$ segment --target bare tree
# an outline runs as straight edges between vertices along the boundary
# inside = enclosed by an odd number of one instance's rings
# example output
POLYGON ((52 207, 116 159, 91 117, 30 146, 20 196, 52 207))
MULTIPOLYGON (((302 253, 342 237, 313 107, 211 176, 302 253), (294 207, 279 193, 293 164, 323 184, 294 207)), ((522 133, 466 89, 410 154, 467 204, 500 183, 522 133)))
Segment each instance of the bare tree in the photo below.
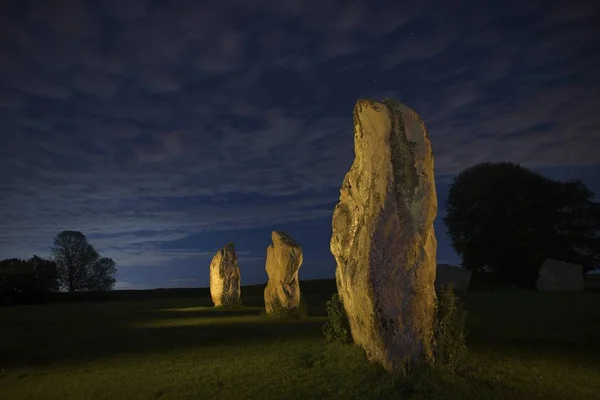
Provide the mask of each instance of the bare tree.
POLYGON ((90 290, 103 291, 111 290, 115 283, 116 263, 112 259, 105 257, 99 257, 94 263, 88 275, 88 286, 90 290))
POLYGON ((56 236, 53 247, 51 249, 54 260, 57 264, 58 280, 62 289, 70 292, 81 291, 104 291, 112 289, 115 282, 116 264, 112 259, 100 256, 91 244, 89 244, 85 235, 77 231, 63 231, 56 236))

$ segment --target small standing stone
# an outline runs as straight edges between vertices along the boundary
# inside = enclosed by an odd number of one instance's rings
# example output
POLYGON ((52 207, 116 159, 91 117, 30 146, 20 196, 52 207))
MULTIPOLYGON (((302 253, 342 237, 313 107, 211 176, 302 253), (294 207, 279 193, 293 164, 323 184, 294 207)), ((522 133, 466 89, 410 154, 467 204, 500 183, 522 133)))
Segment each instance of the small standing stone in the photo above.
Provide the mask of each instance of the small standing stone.
POLYGON ((458 292, 466 292, 471 282, 472 272, 466 268, 445 264, 438 264, 437 266, 435 286, 437 291, 444 286, 451 284, 454 290, 458 292))
POLYGON ((284 232, 278 231, 272 231, 272 244, 268 246, 266 260, 266 270, 268 277, 268 282, 264 292, 265 308, 267 314, 271 314, 278 307, 283 307, 284 309, 291 310, 299 306, 300 302, 300 291, 298 273, 303 260, 303 254, 300 245, 284 232))
POLYGON ((240 270, 238 265, 237 258, 233 243, 229 243, 223 248, 219 250, 213 258, 210 265, 210 291, 212 300, 215 306, 235 306, 240 304, 241 289, 240 288, 240 270))
POLYGON ((584 280, 583 269, 581 265, 574 264, 552 259, 546 259, 540 269, 538 279, 536 285, 538 291, 584 291, 584 280))

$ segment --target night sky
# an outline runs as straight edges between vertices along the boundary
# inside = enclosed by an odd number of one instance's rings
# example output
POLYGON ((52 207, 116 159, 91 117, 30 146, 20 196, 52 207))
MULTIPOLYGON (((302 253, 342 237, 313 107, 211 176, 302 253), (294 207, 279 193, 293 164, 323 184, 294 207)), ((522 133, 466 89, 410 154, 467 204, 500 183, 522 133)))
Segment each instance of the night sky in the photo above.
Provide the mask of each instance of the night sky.
POLYGON ((208 285, 208 267, 213 254, 230 240, 236 244, 244 284, 265 282, 264 260, 272 229, 285 230, 303 246, 304 258, 300 279, 334 277, 335 262, 329 251, 332 211, 353 156, 352 106, 359 97, 398 98, 421 115, 432 139, 440 212, 435 224, 438 240, 438 262, 460 263, 459 257, 450 248, 442 220, 448 186, 458 171, 484 161, 514 161, 556 179, 581 178, 600 197, 600 19, 598 1, 418 1, 407 7, 403 2, 304 0, 241 1, 59 0, 1 0, 0 9, 0 258, 46 256, 56 234, 63 230, 80 230, 103 255, 113 258, 118 264, 117 288, 192 287, 208 285))

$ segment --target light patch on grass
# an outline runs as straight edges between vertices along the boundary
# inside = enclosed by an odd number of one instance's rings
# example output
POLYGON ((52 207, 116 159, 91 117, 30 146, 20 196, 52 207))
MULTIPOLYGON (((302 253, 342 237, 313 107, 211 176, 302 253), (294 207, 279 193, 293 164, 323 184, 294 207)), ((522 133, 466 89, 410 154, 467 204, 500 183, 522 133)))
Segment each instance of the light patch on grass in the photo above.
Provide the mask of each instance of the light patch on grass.
POLYGON ((227 318, 219 317, 214 318, 203 316, 204 317, 182 318, 177 318, 169 319, 165 318, 161 319, 156 319, 140 322, 134 322, 129 326, 136 328, 161 328, 174 327, 197 326, 203 326, 218 325, 223 326, 241 324, 259 324, 265 322, 265 318, 260 316, 228 316, 227 318))
POLYGON ((146 311, 155 312, 157 311, 162 312, 213 312, 217 313, 230 312, 238 312, 242 310, 248 313, 254 311, 259 314, 265 308, 257 307, 248 307, 238 308, 230 307, 232 308, 224 307, 184 307, 182 308, 172 308, 153 310, 148 310, 146 311))

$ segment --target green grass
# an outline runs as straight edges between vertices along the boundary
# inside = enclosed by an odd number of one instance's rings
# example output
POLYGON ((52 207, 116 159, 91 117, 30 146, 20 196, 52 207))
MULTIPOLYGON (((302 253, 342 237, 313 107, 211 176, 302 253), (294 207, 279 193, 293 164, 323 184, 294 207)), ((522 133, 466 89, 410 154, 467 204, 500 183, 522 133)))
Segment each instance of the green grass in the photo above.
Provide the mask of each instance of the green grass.
POLYGON ((320 331, 325 318, 324 305, 331 293, 305 293, 310 317, 302 320, 281 321, 262 316, 259 295, 242 301, 254 306, 231 310, 211 308, 209 298, 57 304, 0 308, 0 399, 338 399, 457 398, 480 399, 600 399, 600 293, 551 293, 517 292, 475 293, 463 295, 463 301, 469 313, 467 321, 469 354, 466 364, 454 376, 442 371, 428 370, 406 379, 393 377, 366 361, 363 352, 354 346, 327 344, 320 331))

